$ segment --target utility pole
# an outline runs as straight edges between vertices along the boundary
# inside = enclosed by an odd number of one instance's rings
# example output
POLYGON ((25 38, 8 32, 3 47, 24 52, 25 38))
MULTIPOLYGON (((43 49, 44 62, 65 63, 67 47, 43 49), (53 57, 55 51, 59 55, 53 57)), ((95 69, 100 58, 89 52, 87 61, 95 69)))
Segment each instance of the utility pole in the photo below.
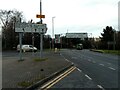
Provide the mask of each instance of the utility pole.
POLYGON ((115 51, 115 46, 116 42, 115 38, 116 34, 115 36, 116 32, 114 28, 114 40, 113 44, 114 42, 113 48, 115 51))
MULTIPOLYGON (((43 32, 41 32, 40 35, 40 58, 42 58, 43 45, 43 32)), ((41 0, 40 1, 40 15, 42 15, 42 4, 41 0)), ((40 18, 40 24, 42 24, 42 18, 40 18)), ((43 31, 43 30, 42 29, 42 31, 43 31)))
POLYGON ((56 17, 52 17, 52 49, 54 49, 54 18, 56 17))
MULTIPOLYGON (((42 58, 42 54, 43 46, 43 35, 44 31, 43 33, 44 29, 43 30, 42 28, 41 33, 39 29, 40 38, 40 58, 42 58)), ((45 15, 42 15, 42 1, 40 0, 40 14, 35 16, 38 18, 40 18, 40 24, 44 24, 42 22, 42 18, 45 18, 45 15)))

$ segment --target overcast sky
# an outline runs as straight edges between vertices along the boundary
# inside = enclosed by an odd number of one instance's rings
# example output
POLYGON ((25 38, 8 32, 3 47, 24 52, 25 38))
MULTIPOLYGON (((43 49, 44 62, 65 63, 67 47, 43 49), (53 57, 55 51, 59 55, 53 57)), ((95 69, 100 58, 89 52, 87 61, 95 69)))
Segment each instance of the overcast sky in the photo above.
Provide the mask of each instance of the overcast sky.
MULTIPOLYGON (((104 28, 107 26, 111 26, 115 29, 118 30, 118 4, 119 0, 42 0, 42 14, 45 15, 45 19, 43 19, 43 22, 47 24, 48 29, 47 34, 52 34, 52 17, 54 17, 55 15, 54 22, 54 26, 55 34, 63 34, 68 32, 71 33, 76 33, 86 32, 95 37, 99 37, 101 32, 103 32, 103 28, 104 28)), ((31 20, 32 18, 34 22, 40 21, 38 20, 40 19, 36 18, 36 14, 39 14, 39 4, 40 0, 1 0, 0 3, 0 9, 7 10, 17 9, 18 11, 22 11, 24 16, 26 20, 27 21, 31 20)))

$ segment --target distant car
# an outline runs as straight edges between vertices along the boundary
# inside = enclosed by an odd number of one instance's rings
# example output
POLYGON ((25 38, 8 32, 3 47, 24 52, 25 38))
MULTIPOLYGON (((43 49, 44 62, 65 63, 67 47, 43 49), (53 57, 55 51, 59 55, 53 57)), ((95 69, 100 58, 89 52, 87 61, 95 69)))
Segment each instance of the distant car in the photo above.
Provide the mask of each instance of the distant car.
MULTIPOLYGON (((24 52, 28 51, 32 51, 36 52, 37 50, 37 48, 32 46, 33 45, 22 45, 22 51, 24 52)), ((20 51, 20 45, 17 45, 17 51, 20 51)))
POLYGON ((83 44, 77 44, 76 47, 76 49, 81 50, 83 49, 83 44))

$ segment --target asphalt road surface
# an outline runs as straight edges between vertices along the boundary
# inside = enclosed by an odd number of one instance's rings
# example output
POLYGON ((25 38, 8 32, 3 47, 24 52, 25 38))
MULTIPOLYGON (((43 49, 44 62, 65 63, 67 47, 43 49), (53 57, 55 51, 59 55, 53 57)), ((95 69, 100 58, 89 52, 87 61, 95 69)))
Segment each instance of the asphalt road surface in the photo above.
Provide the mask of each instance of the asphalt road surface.
POLYGON ((50 88, 102 88, 103 90, 107 88, 118 88, 118 70, 118 58, 120 58, 116 55, 105 54, 96 52, 94 52, 87 50, 73 50, 65 49, 60 51, 62 57, 66 58, 64 59, 66 60, 74 63, 77 68, 77 69, 60 81, 50 88))
MULTIPOLYGON (((118 86, 118 81, 120 81, 118 77, 118 71, 118 67, 120 67, 118 64, 118 58, 120 58, 116 55, 105 54, 94 52, 87 50, 74 50, 64 49, 60 51, 60 55, 66 60, 70 62, 74 63, 77 68, 71 73, 69 75, 62 79, 57 83, 50 88, 102 88, 103 90, 107 88, 117 88, 118 86)), ((19 57, 19 53, 15 51, 7 51, 2 53, 2 56, 5 57, 9 58, 9 57, 13 56, 18 58, 19 57)), ((26 54, 25 52, 23 55, 23 57, 26 57, 28 53, 29 54, 32 55, 31 51, 26 54)))

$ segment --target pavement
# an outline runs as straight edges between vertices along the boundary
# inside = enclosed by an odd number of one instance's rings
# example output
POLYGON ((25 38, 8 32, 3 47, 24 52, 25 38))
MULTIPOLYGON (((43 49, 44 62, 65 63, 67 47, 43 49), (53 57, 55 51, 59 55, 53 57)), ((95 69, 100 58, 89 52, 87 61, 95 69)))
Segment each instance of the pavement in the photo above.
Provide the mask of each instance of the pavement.
POLYGON ((16 54, 16 51, 14 55, 14 52, 12 56, 12 53, 11 56, 3 55, 2 58, 2 87, 3 89, 10 88, 26 88, 24 89, 31 88, 32 86, 32 89, 34 85, 39 84, 38 82, 43 81, 46 79, 47 80, 50 76, 55 75, 57 75, 55 74, 61 71, 66 69, 64 68, 67 68, 72 65, 72 64, 64 59, 65 58, 61 56, 59 52, 56 52, 56 53, 53 51, 47 50, 49 51, 44 51, 42 54, 42 55, 44 59, 43 61, 36 61, 33 59, 38 58, 39 58, 39 52, 34 53, 34 56, 31 52, 27 52, 23 53, 23 57, 21 57, 25 60, 21 61, 19 59, 19 53, 16 54))

